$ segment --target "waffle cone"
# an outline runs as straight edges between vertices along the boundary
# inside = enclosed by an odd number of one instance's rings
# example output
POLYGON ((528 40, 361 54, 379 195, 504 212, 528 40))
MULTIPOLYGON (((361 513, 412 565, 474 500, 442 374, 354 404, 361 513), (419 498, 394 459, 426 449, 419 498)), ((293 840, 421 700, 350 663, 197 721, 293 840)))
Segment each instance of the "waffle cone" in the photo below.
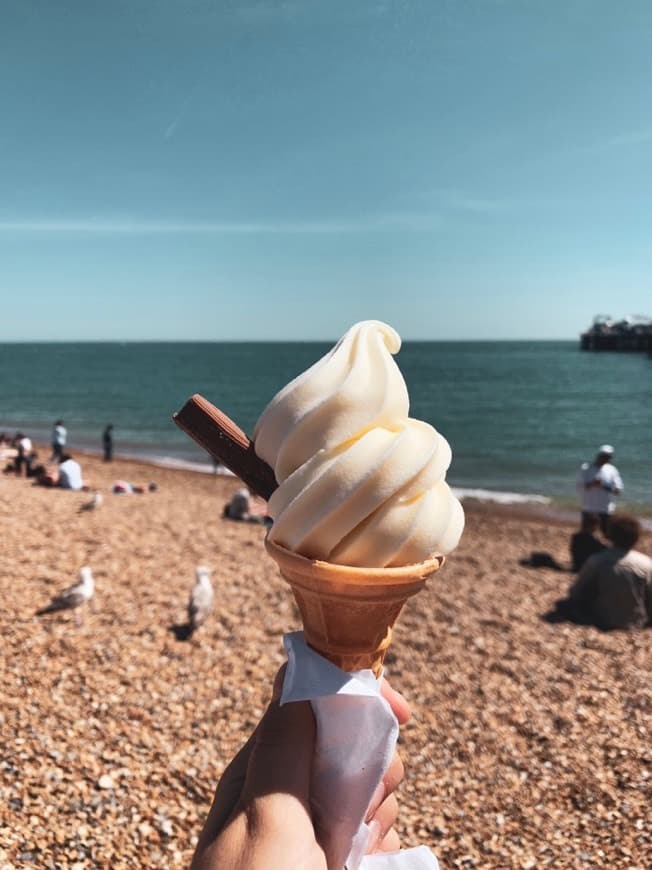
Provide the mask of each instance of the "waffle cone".
POLYGON ((265 547, 278 564, 281 575, 291 587, 301 613, 305 639, 311 647, 343 670, 348 671, 370 668, 376 676, 380 676, 385 655, 392 638, 392 629, 405 602, 422 589, 428 577, 436 572, 444 562, 444 556, 436 556, 422 563, 392 568, 365 568, 345 566, 306 558, 290 551, 266 539, 265 547))

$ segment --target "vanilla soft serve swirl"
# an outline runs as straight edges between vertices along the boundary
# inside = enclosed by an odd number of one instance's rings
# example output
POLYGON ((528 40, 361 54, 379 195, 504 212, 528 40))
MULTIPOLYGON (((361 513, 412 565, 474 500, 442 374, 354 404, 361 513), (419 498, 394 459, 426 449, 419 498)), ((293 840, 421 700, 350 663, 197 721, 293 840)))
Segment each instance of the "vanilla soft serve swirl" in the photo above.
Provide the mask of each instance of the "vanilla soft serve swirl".
POLYGON ((281 390, 270 402, 257 423, 254 434, 255 452, 273 468, 279 485, 267 505, 274 520, 269 539, 303 556, 351 566, 380 567, 412 564, 452 550, 458 543, 464 524, 463 510, 444 480, 452 456, 448 443, 431 425, 408 417, 409 401, 405 383, 392 355, 400 350, 401 339, 392 327, 378 321, 365 321, 352 326, 330 352, 281 390))

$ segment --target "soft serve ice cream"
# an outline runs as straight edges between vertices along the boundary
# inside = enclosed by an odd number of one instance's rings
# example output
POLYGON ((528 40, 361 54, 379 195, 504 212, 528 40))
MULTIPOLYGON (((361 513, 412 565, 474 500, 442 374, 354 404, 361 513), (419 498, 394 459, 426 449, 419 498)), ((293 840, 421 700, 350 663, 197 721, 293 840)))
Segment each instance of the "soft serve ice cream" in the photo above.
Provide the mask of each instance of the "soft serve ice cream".
POLYGON ((405 382, 392 356, 400 350, 401 340, 395 330, 380 321, 365 321, 352 326, 331 351, 282 389, 263 411, 254 431, 255 452, 272 467, 279 485, 269 501, 268 510, 275 521, 269 533, 270 540, 300 555, 342 565, 369 567, 391 567, 420 563, 435 554, 444 555, 456 547, 465 524, 462 508, 444 479, 452 457, 448 443, 431 425, 409 417, 409 400, 405 382))

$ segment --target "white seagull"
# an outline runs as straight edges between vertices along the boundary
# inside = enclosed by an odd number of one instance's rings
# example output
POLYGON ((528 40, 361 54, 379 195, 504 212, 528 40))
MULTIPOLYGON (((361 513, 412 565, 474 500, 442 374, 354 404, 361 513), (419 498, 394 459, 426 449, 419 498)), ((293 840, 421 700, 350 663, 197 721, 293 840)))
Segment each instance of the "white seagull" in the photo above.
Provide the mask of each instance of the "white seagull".
POLYGON ((195 585, 191 592, 188 604, 188 626, 191 633, 204 623, 213 609, 214 597, 214 591, 210 580, 211 572, 209 568, 199 565, 196 569, 196 580, 195 585))
POLYGON ((79 511, 90 511, 99 508, 103 503, 103 496, 100 491, 96 491, 91 499, 80 506, 79 511))
POLYGON ((78 582, 67 588, 57 595, 53 597, 50 603, 45 607, 39 610, 36 615, 42 615, 58 611, 65 610, 74 609, 87 602, 93 597, 94 591, 94 579, 90 567, 85 566, 80 569, 78 582))

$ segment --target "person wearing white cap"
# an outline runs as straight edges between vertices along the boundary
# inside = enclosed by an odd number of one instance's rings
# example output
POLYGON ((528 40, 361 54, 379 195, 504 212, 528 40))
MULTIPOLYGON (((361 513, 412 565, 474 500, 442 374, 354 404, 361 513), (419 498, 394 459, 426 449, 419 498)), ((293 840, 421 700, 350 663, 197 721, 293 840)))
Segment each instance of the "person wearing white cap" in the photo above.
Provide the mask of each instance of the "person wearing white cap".
POLYGON ((577 487, 581 502, 582 516, 583 521, 588 515, 595 515, 599 517, 601 529, 604 535, 606 531, 608 517, 615 509, 614 497, 622 492, 623 484, 619 471, 612 463, 614 448, 609 444, 602 444, 598 450, 596 457, 592 463, 583 463, 580 468, 577 480, 577 487))

